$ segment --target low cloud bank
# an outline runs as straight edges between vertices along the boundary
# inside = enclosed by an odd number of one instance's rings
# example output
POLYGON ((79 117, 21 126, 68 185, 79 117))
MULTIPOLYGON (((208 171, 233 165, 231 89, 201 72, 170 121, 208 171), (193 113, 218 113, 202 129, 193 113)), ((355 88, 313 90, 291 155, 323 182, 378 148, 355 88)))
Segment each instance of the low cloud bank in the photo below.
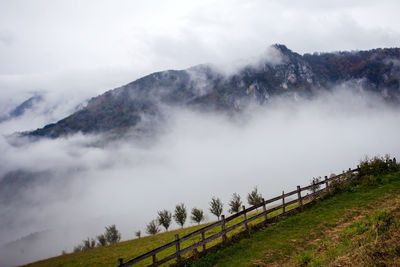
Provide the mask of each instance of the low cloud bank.
POLYGON ((307 185, 312 177, 338 173, 345 169, 356 166, 362 157, 388 154, 398 156, 400 145, 397 134, 400 130, 400 114, 398 108, 388 106, 376 97, 367 93, 361 93, 346 85, 329 93, 323 93, 312 99, 300 99, 274 98, 268 105, 248 107, 241 116, 233 118, 211 113, 203 114, 183 109, 172 109, 168 115, 168 123, 161 136, 150 145, 139 145, 135 142, 116 141, 101 148, 93 145, 102 136, 84 136, 79 134, 66 138, 28 142, 13 147, 5 137, 0 137, 0 177, 22 169, 29 174, 14 174, 20 183, 29 177, 29 186, 11 185, 4 177, 0 182, 12 188, 19 197, 0 203, 0 246, 8 243, 7 248, 0 249, 0 265, 20 264, 42 258, 60 254, 62 250, 69 251, 84 239, 102 233, 107 225, 116 224, 124 239, 134 238, 134 232, 140 230, 144 233, 146 224, 157 216, 157 210, 166 209, 172 211, 177 203, 184 202, 188 209, 195 207, 205 209, 209 221, 215 219, 208 211, 208 204, 212 196, 220 197, 224 203, 224 214, 227 214, 227 204, 233 192, 239 193, 244 199, 255 185, 266 199, 284 190, 293 190, 297 184, 307 185), (16 243, 9 242, 36 233, 16 243))

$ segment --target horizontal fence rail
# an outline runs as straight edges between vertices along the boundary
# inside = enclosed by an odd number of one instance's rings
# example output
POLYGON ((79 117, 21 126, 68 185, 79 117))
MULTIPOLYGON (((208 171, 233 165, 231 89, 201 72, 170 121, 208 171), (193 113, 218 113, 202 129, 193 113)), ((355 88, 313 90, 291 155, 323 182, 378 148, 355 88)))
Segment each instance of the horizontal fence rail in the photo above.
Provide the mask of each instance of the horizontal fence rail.
POLYGON ((322 180, 303 187, 297 186, 296 190, 285 193, 267 200, 263 199, 261 203, 247 208, 243 206, 241 211, 226 218, 222 215, 220 220, 190 233, 182 237, 176 234, 174 240, 164 245, 145 253, 123 263, 123 258, 118 259, 118 267, 130 266, 149 258, 152 258, 152 263, 148 266, 158 266, 176 258, 178 263, 182 260, 181 256, 202 246, 202 251, 209 249, 206 245, 222 236, 222 243, 227 240, 227 233, 244 226, 243 232, 249 230, 249 223, 260 218, 264 220, 255 226, 266 225, 268 221, 276 217, 284 215, 303 206, 304 205, 311 202, 317 198, 322 194, 328 192, 330 187, 333 182, 338 185, 348 182, 359 177, 359 166, 355 169, 351 169, 338 175, 330 177, 325 176, 322 180), (161 259, 157 259, 156 255, 161 252, 171 247, 175 247, 175 252, 161 259), (196 241, 192 244, 184 248, 181 248, 181 243, 194 237, 198 237, 200 241, 196 241), (228 227, 227 223, 242 216, 244 220, 228 227), (220 230, 205 238, 205 233, 220 226, 220 230), (281 200, 281 204, 276 205, 267 208, 266 204, 269 204, 281 200), (263 208, 261 212, 256 214, 250 212, 263 208), (308 191, 312 193, 302 196, 302 191, 308 191), (282 213, 276 214, 272 216, 272 213, 282 209, 282 213), (293 206, 289 211, 285 210, 290 206, 293 206), (323 185, 326 186, 321 189, 319 188, 323 185))

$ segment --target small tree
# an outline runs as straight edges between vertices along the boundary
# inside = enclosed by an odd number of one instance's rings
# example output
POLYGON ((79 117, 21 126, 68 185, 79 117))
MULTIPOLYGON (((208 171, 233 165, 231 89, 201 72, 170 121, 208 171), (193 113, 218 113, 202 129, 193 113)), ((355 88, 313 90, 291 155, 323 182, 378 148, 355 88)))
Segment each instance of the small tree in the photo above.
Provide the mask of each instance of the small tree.
POLYGON ((192 221, 197 223, 200 224, 200 222, 204 220, 204 214, 203 210, 195 208, 193 208, 191 212, 192 216, 191 214, 191 219, 192 221))
POLYGON ((158 211, 158 223, 164 227, 167 232, 168 230, 168 229, 170 225, 172 217, 172 216, 171 212, 167 211, 168 210, 158 211))
POLYGON ((141 235, 141 231, 140 230, 135 232, 135 236, 140 239, 141 235))
POLYGON ((160 230, 158 224, 156 220, 152 220, 149 224, 146 225, 146 233, 153 235, 154 235, 161 231, 160 230))
POLYGON ((219 218, 218 219, 219 221, 220 216, 222 213, 223 209, 223 205, 222 201, 218 198, 213 197, 210 203, 210 212, 219 218))
POLYGON ((104 235, 106 239, 109 244, 113 244, 119 242, 121 238, 121 234, 120 233, 117 229, 115 225, 115 224, 107 227, 105 227, 106 231, 104 235))
POLYGON ((319 189, 321 186, 321 184, 317 184, 321 181, 321 177, 313 177, 310 181, 311 188, 309 190, 313 193, 314 193, 319 190, 319 189))
POLYGON ((107 240, 104 234, 102 234, 96 237, 98 242, 97 245, 100 246, 105 246, 107 244, 107 240))
POLYGON ((187 213, 186 208, 183 203, 176 205, 175 210, 174 216, 173 216, 175 221, 176 221, 182 228, 185 223, 187 217, 187 213))
POLYGON ((73 248, 73 252, 77 252, 82 251, 83 246, 80 244, 78 245, 73 248))
POLYGON ((231 201, 229 203, 230 208, 229 211, 231 214, 236 213, 240 211, 240 207, 242 206, 242 203, 240 195, 236 193, 233 193, 231 201))
POLYGON ((96 243, 94 239, 93 238, 91 239, 87 238, 86 240, 83 240, 82 251, 85 251, 91 249, 95 247, 95 243, 96 243))
POLYGON ((258 191, 257 187, 254 187, 253 192, 252 190, 249 194, 248 192, 247 200, 249 205, 257 205, 261 203, 262 203, 262 195, 258 193, 258 191))

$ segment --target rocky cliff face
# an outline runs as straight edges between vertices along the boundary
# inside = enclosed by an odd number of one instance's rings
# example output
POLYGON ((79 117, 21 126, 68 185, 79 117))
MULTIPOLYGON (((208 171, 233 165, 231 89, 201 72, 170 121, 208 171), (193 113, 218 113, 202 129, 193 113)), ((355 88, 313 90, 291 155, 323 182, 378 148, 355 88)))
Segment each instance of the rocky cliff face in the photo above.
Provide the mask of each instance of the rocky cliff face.
POLYGON ((125 132, 129 129, 139 135, 151 133, 155 126, 163 120, 163 108, 170 106, 180 106, 209 111, 214 110, 230 112, 237 112, 252 102, 266 104, 271 97, 278 95, 304 95, 311 96, 321 90, 331 90, 335 85, 351 80, 356 80, 360 82, 365 90, 370 90, 376 92, 389 102, 400 103, 399 83, 400 77, 400 48, 395 48, 353 52, 319 53, 301 55, 289 50, 285 45, 275 45, 271 47, 275 52, 275 60, 262 60, 255 64, 249 65, 228 76, 222 74, 210 65, 200 65, 184 70, 170 70, 151 74, 119 88, 107 92, 90 100, 87 106, 54 124, 47 125, 43 128, 27 133, 32 136, 58 137, 78 132, 91 133, 105 132, 118 135, 125 132))

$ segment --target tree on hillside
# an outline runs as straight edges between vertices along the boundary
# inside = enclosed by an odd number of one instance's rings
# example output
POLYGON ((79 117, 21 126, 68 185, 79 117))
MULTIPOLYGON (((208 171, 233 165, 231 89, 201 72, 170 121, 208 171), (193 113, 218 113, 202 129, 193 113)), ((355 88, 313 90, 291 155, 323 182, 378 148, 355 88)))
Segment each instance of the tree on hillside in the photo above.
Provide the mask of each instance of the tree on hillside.
POLYGON ((104 234, 102 234, 96 237, 98 242, 97 245, 98 246, 104 246, 108 243, 107 242, 106 238, 104 234))
POLYGON ((82 251, 84 251, 94 248, 96 243, 94 239, 92 237, 91 239, 87 238, 88 239, 84 240, 83 241, 82 251))
POLYGON ((172 218, 172 213, 166 210, 161 210, 163 211, 158 211, 158 223, 164 227, 167 232, 168 230, 168 229, 170 225, 172 218))
POLYGON ((106 239, 109 244, 113 244, 119 242, 121 238, 121 234, 120 233, 117 229, 115 223, 114 225, 110 225, 112 226, 105 227, 106 230, 104 235, 106 239))
POLYGON ((220 216, 222 213, 223 209, 223 205, 222 201, 218 198, 213 197, 210 203, 210 212, 219 218, 218 219, 219 221, 220 216))
POLYGON ((242 206, 242 203, 240 195, 236 193, 233 193, 231 201, 229 203, 230 208, 229 211, 231 214, 236 213, 240 211, 240 207, 242 206))
POLYGON ((321 181, 321 177, 313 177, 310 181, 311 188, 309 190, 313 193, 314 193, 319 190, 319 189, 321 186, 321 184, 317 184, 321 181))
POLYGON ((149 224, 146 225, 146 233, 149 234, 154 235, 160 232, 160 229, 156 220, 152 220, 149 224))
POLYGON ((140 239, 141 235, 141 231, 140 230, 135 232, 135 236, 140 239))
POLYGON ((175 210, 175 212, 173 216, 175 221, 176 221, 182 228, 185 223, 187 217, 187 213, 186 208, 183 203, 176 205, 175 210))
POLYGON ((204 220, 204 214, 203 210, 195 208, 193 208, 191 212, 192 216, 191 214, 191 219, 192 221, 197 223, 200 224, 200 222, 204 220))
POLYGON ((258 191, 257 187, 254 187, 253 191, 249 192, 247 197, 248 203, 248 204, 253 206, 262 203, 262 195, 258 193, 258 191))
POLYGON ((73 252, 77 252, 82 251, 83 246, 80 244, 76 246, 74 246, 73 251, 73 252))

